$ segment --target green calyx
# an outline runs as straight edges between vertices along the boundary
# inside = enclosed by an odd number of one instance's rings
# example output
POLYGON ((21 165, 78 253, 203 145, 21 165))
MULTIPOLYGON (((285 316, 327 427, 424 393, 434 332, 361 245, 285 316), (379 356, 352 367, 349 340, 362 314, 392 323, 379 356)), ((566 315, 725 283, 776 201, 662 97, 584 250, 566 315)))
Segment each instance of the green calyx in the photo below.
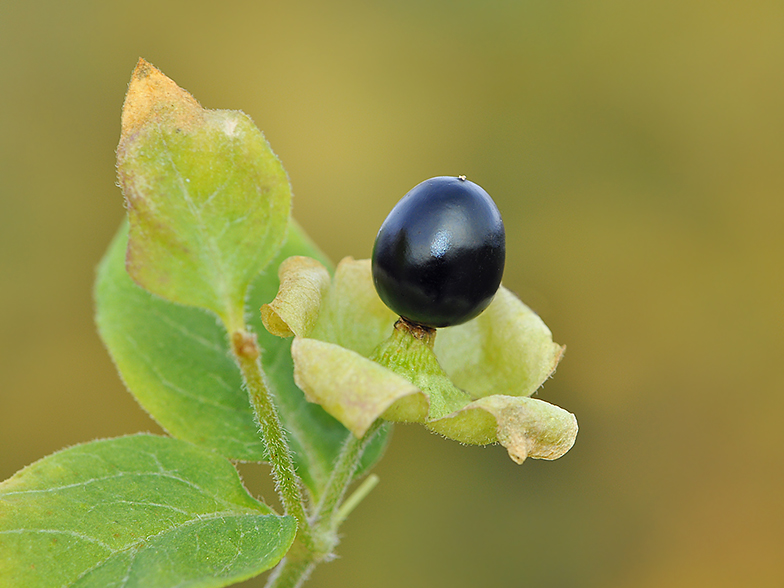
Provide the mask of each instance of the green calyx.
MULTIPOLYGON (((374 350, 369 359, 406 378, 424 393, 428 400, 429 410, 426 415, 427 419, 438 419, 464 407, 471 401, 470 395, 455 386, 441 366, 433 350, 436 334, 436 330, 412 324, 400 318, 395 324, 392 334, 374 350)), ((398 401, 383 414, 385 419, 395 421, 410 421, 425 422, 420 418, 410 418, 415 414, 412 409, 413 404, 421 404, 408 397, 398 401)))
POLYGON ((439 329, 437 342, 434 333, 399 322, 393 329, 397 317, 383 305, 373 287, 369 260, 343 259, 331 279, 306 258, 293 258, 280 266, 281 289, 274 301, 262 307, 262 318, 269 331, 280 336, 295 335, 292 350, 295 380, 309 401, 317 403, 360 438, 377 418, 400 422, 416 422, 441 435, 468 444, 501 443, 515 462, 521 463, 527 458, 556 459, 568 451, 576 439, 577 423, 573 414, 531 396, 552 374, 563 352, 539 317, 502 286, 488 309, 476 319, 455 327, 439 329))

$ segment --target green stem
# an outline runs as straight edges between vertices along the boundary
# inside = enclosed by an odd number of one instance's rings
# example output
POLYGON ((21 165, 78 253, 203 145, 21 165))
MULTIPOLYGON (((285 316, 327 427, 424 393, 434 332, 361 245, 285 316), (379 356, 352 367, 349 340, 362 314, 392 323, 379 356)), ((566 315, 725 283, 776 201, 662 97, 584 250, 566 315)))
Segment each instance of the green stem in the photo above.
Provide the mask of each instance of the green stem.
POLYGON ((366 481, 349 500, 343 509, 338 509, 348 487, 351 483, 367 446, 382 426, 382 421, 377 420, 360 440, 349 434, 335 463, 321 501, 310 521, 306 513, 301 481, 296 472, 291 454, 260 360, 260 349, 255 335, 247 331, 244 326, 232 323, 229 331, 232 350, 238 365, 259 425, 272 469, 272 474, 286 513, 297 520, 298 534, 292 547, 268 579, 266 588, 299 588, 309 576, 315 566, 331 554, 337 543, 337 528, 349 513, 376 484, 366 481))
POLYGON ((309 549, 295 543, 268 579, 265 588, 298 588, 307 579, 315 566, 331 554, 337 543, 337 528, 348 514, 367 494, 375 484, 377 477, 371 477, 340 507, 341 500, 352 481, 363 454, 369 443, 382 426, 382 421, 377 420, 360 440, 351 435, 348 436, 336 461, 322 499, 313 518, 314 546, 309 549))
POLYGON ((277 566, 269 577, 264 588, 298 588, 306 581, 317 564, 312 553, 299 546, 296 542, 277 566))
POLYGON ((348 498, 342 502, 335 515, 335 526, 339 527, 348 516, 365 497, 375 488, 379 481, 379 477, 375 474, 370 474, 348 498))
POLYGON ((253 407, 259 424, 272 469, 272 475, 286 513, 294 517, 298 524, 298 534, 297 541, 301 542, 308 551, 312 551, 313 545, 311 528, 306 516, 299 475, 296 472, 291 453, 282 428, 260 361, 260 351, 255 335, 242 329, 232 332, 231 337, 232 349, 241 371, 253 407))
POLYGON ((382 426, 383 420, 377 419, 362 438, 358 439, 352 435, 349 435, 343 446, 333 469, 325 491, 315 513, 318 528, 323 530, 336 531, 336 527, 340 522, 337 516, 337 509, 348 487, 352 481, 362 456, 367 446, 382 426))

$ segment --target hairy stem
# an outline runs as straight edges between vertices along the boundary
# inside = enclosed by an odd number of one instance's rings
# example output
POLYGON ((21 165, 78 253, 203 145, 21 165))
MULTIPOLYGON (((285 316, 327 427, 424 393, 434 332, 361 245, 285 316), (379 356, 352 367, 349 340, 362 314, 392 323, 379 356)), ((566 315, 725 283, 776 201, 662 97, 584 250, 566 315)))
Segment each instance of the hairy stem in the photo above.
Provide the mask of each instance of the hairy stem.
POLYGON ((299 588, 306 581, 317 564, 313 556, 313 553, 303 548, 295 543, 283 559, 277 566, 269 577, 264 588, 299 588))
POLYGON ((298 526, 297 541, 301 542, 306 549, 310 551, 313 545, 311 529, 306 516, 300 480, 294 466, 293 459, 260 362, 260 350, 255 335, 242 329, 233 331, 231 337, 232 349, 243 376, 244 382, 257 418, 268 454, 276 487, 286 512, 297 520, 298 526))
POLYGON ((337 543, 337 529, 347 515, 367 494, 374 487, 377 480, 375 476, 368 478, 347 501, 341 508, 341 501, 356 472, 363 454, 369 443, 382 426, 382 421, 378 420, 360 440, 351 435, 348 436, 334 465, 332 473, 323 497, 316 510, 312 521, 313 541, 312 547, 308 549, 295 543, 270 576, 265 588, 297 588, 303 584, 317 564, 330 556, 337 543))
POLYGON ((347 489, 350 484, 359 465, 360 460, 367 446, 382 426, 383 422, 378 418, 362 438, 358 439, 352 435, 348 436, 335 463, 325 491, 315 513, 317 524, 319 529, 335 531, 341 521, 337 515, 337 510, 347 489))
POLYGON ((267 580, 266 588, 299 588, 310 575, 314 567, 330 555, 338 542, 337 529, 347 515, 375 485, 372 481, 362 486, 349 500, 346 508, 340 509, 341 503, 359 465, 362 456, 368 445, 382 426, 382 421, 377 420, 360 440, 349 434, 334 465, 322 498, 311 519, 306 512, 301 481, 295 469, 292 457, 260 360, 260 349, 255 335, 241 325, 231 328, 231 346, 257 419, 272 468, 272 474, 286 513, 297 519, 298 531, 294 544, 267 580))

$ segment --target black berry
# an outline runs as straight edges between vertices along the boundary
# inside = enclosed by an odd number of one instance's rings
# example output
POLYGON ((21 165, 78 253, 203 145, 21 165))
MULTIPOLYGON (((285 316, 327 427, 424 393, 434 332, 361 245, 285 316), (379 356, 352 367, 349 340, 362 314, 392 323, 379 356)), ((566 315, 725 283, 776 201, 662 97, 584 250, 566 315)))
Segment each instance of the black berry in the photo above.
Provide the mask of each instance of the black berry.
POLYGON ((398 202, 381 226, 375 242, 372 258, 372 272, 376 289, 380 297, 389 308, 411 322, 430 327, 442 327, 460 324, 477 316, 489 305, 500 284, 505 262, 505 233, 500 213, 490 196, 478 185, 461 177, 442 176, 429 179, 417 185, 398 202))

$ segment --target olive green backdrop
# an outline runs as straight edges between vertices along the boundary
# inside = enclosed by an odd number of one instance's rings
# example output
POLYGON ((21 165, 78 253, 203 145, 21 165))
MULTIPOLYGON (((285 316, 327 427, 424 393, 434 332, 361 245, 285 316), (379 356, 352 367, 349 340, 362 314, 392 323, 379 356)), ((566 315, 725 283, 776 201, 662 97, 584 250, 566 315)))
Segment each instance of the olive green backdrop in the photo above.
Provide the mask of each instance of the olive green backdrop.
MULTIPOLYGON (((332 258, 369 256, 376 230, 397 198, 430 175, 464 174, 490 191, 505 217, 509 239, 505 282, 542 315, 568 351, 557 374, 540 395, 577 413, 581 428, 575 448, 560 461, 514 465, 500 448, 464 448, 413 427, 397 427, 388 455, 377 470, 382 482, 346 525, 339 559, 318 569, 309 586, 318 587, 712 587, 784 585, 784 361, 784 6, 780 1, 490 1, 302 2, 238 1, 28 2, 0 1, 0 478, 68 444, 156 428, 125 391, 93 329, 91 291, 95 267, 123 215, 122 198, 114 183, 114 155, 124 92, 136 59, 143 55, 211 108, 243 109, 263 129, 288 170, 295 193, 295 215, 332 258)), ((261 472, 246 468, 247 483, 271 498, 261 472)))

